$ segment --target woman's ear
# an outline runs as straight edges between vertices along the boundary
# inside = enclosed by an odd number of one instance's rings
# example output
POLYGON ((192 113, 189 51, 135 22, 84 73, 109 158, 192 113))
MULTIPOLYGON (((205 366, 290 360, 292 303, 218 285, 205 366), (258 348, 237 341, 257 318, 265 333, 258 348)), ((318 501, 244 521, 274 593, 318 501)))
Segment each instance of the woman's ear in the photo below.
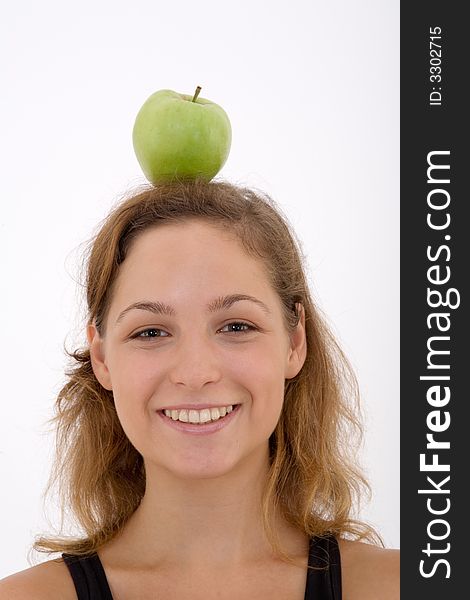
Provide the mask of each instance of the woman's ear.
POLYGON ((291 379, 299 373, 306 359, 307 350, 305 324, 305 311, 303 305, 300 303, 296 303, 295 306, 297 315, 299 316, 298 322, 294 331, 290 336, 290 342, 291 342, 286 366, 285 379, 291 379))
POLYGON ((87 337, 89 345, 90 357, 94 374, 101 385, 106 389, 110 391, 112 390, 112 386, 110 374, 104 358, 104 343, 96 327, 95 321, 87 326, 87 337))

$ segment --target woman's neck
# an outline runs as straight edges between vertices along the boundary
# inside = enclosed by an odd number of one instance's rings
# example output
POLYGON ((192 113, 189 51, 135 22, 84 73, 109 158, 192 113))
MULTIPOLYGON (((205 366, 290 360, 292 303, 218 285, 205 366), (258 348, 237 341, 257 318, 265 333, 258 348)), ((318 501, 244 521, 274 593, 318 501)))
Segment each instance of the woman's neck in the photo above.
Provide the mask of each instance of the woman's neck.
MULTIPOLYGON (((261 505, 263 488, 268 472, 268 456, 261 453, 228 473, 216 478, 194 479, 181 479, 155 465, 146 465, 147 486, 143 500, 120 534, 107 545, 115 558, 124 565, 150 569, 159 565, 173 566, 184 564, 187 569, 194 572, 210 564, 212 568, 230 565, 234 567, 272 559, 272 550, 263 528, 261 505)), ((290 549, 298 548, 301 535, 279 517, 277 531, 290 549)))

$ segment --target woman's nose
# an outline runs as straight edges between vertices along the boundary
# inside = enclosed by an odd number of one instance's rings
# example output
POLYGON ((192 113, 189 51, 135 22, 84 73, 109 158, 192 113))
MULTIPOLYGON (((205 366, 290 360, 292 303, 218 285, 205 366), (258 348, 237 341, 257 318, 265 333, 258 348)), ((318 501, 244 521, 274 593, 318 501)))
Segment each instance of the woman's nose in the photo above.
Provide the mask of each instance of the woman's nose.
POLYGON ((192 389, 199 389, 209 382, 215 382, 219 380, 221 376, 221 369, 220 360, 217 354, 217 349, 214 340, 207 335, 200 335, 184 336, 179 340, 174 353, 173 362, 170 372, 170 378, 173 383, 187 386, 192 389))

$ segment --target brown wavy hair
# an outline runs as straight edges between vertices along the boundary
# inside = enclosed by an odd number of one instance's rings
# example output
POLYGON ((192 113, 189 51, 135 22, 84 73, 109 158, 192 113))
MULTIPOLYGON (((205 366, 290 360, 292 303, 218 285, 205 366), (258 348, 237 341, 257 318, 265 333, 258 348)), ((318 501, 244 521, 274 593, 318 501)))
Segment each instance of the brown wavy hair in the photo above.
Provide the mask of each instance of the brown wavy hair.
MULTIPOLYGON (((116 278, 132 242, 145 230, 166 223, 179 223, 196 218, 233 233, 249 255, 263 261, 273 288, 281 300, 287 332, 293 332, 300 318, 295 303, 302 303, 305 313, 307 353, 305 362, 297 376, 285 382, 284 404, 278 423, 269 440, 270 467, 262 498, 263 524, 274 551, 287 562, 294 562, 282 549, 274 524, 274 516, 279 509, 286 520, 309 536, 330 534, 381 543, 380 538, 370 526, 353 518, 363 491, 369 492, 368 485, 356 464, 354 449, 358 447, 362 434, 358 413, 358 385, 354 374, 318 306, 313 303, 306 276, 305 261, 300 242, 279 206, 263 192, 224 181, 196 179, 140 188, 120 202, 103 222, 85 252, 87 316, 88 323, 95 321, 98 331, 102 333, 116 278)), ((70 512, 84 534, 80 537, 60 536, 38 536, 32 548, 39 552, 65 552, 82 556, 93 552, 117 535, 141 502, 145 491, 145 471, 143 459, 125 435, 115 410, 112 392, 103 388, 94 375, 88 347, 67 353, 74 363, 67 372, 67 382, 58 394, 54 417, 49 421, 56 429, 56 456, 45 494, 58 485, 63 525, 65 512, 70 512)))

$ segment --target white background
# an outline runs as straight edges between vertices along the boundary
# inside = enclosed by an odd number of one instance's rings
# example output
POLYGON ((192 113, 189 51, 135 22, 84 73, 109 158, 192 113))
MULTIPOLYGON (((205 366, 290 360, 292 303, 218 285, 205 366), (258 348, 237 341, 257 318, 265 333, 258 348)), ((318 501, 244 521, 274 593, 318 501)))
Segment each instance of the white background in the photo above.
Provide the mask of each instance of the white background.
MULTIPOLYGON (((77 276, 80 246, 123 193, 145 180, 132 150, 131 131, 137 111, 149 95, 162 87, 189 94, 201 84, 201 96, 222 105, 231 119, 233 134, 231 153, 219 176, 265 190, 282 206, 302 243, 307 259, 312 289, 358 374, 366 422, 363 464, 373 486, 372 502, 363 508, 362 517, 377 527, 390 547, 399 547, 399 2, 392 0, 321 1, 315 0, 221 2, 214 0, 172 3, 153 0, 82 2, 16 0, 3 6, 0 21, 1 110, 0 139, 2 186, 0 219, 1 306, 0 503, 0 577, 28 567, 27 552, 36 533, 50 531, 44 513, 42 495, 49 471, 54 439, 46 427, 66 364, 63 343, 70 349, 83 340, 77 276)), ((57 508, 48 504, 45 512, 54 523, 57 508)))

